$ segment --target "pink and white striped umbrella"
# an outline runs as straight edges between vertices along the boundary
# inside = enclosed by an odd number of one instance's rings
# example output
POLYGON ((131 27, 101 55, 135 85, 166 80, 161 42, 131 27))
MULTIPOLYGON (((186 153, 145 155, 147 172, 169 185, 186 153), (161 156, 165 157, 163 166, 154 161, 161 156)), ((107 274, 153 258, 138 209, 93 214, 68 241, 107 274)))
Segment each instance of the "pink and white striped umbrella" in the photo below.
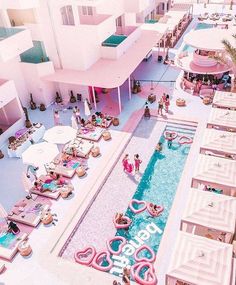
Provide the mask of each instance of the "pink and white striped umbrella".
MULTIPOLYGON (((232 253, 233 247, 231 244, 227 244, 184 232, 180 231, 177 237, 174 250, 172 254, 172 257, 168 272, 166 276, 168 280, 179 280, 188 284, 201 285, 229 285, 230 283, 232 271, 232 253)), ((170 282, 166 284, 172 284, 170 282)))
POLYGON ((234 234, 235 229, 236 213, 236 198, 234 197, 223 195, 218 195, 205 191, 201 191, 198 189, 193 189, 193 188, 189 190, 189 195, 185 210, 181 220, 185 222, 190 224, 203 226, 208 228, 228 233, 234 234))

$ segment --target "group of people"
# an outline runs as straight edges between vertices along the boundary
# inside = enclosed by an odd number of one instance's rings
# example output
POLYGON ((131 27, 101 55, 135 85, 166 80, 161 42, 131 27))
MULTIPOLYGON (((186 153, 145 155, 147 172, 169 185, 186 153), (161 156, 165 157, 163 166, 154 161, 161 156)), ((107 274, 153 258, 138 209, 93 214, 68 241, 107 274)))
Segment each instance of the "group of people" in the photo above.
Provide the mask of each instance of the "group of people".
POLYGON ((137 173, 138 173, 140 169, 140 166, 142 162, 140 159, 139 154, 135 154, 134 157, 134 164, 130 162, 129 155, 130 154, 126 154, 124 158, 122 159, 123 169, 126 173, 132 174, 134 169, 136 174, 137 173))
POLYGON ((55 173, 52 171, 50 171, 47 175, 43 175, 34 182, 34 189, 39 190, 37 191, 43 192, 47 190, 51 190, 52 192, 56 190, 57 189, 50 189, 47 187, 45 187, 45 184, 50 184, 54 180, 57 186, 58 187, 62 186, 67 183, 66 179, 65 179, 59 174, 55 173))
POLYGON ((163 96, 159 99, 158 104, 158 115, 159 115, 163 116, 163 109, 165 109, 165 112, 168 113, 169 111, 170 102, 170 98, 168 94, 164 93, 163 92, 163 96))

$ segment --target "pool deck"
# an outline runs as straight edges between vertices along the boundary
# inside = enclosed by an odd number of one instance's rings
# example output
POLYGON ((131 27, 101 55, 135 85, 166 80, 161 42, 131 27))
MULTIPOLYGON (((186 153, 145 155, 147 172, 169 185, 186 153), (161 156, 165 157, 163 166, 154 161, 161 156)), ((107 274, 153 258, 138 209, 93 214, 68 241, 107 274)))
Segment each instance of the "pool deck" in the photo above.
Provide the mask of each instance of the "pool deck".
MULTIPOLYGON (((159 280, 158 285, 165 285, 164 276, 167 269, 183 209, 188 193, 196 157, 199 152, 201 138, 211 106, 204 106, 198 97, 181 93, 169 85, 159 85, 159 92, 155 87, 153 92, 159 96, 166 87, 172 96, 170 110, 170 114, 163 118, 158 117, 155 131, 150 136, 150 147, 146 150, 139 151, 137 141, 146 139, 141 137, 130 137, 142 115, 145 99, 150 89, 150 85, 143 86, 143 92, 132 96, 132 100, 128 102, 128 94, 126 93, 123 99, 124 108, 120 118, 121 124, 117 130, 112 130, 113 139, 109 142, 103 142, 99 143, 103 155, 98 158, 90 158, 88 176, 82 179, 75 177, 72 182, 75 188, 74 195, 71 199, 53 202, 52 212, 57 213, 59 221, 56 226, 46 227, 42 225, 31 233, 29 241, 33 249, 33 254, 28 258, 23 258, 18 254, 11 263, 5 262, 7 269, 5 273, 0 276, 2 284, 11 285, 50 285, 54 284, 59 285, 110 285, 115 278, 110 274, 106 274, 85 266, 81 266, 57 256, 65 241, 99 189, 104 185, 104 191, 113 191, 120 194, 120 189, 111 189, 111 182, 118 178, 122 181, 122 187, 124 194, 117 204, 117 211, 125 211, 128 204, 137 186, 136 181, 128 178, 123 172, 119 160, 113 176, 112 170, 122 152, 139 153, 143 162, 141 168, 143 172, 152 152, 153 148, 165 125, 164 119, 174 119, 198 122, 198 126, 194 141, 187 159, 181 181, 180 181, 169 217, 158 253, 155 268, 159 280), (175 105, 175 100, 179 97, 186 98, 187 107, 180 108, 175 105), (125 149, 129 141, 131 144, 125 149)), ((4 158, 0 163, 4 176, 14 168, 12 175, 16 184, 20 185, 19 179, 23 166, 20 160, 4 158)), ((157 74, 162 78, 175 79, 179 74, 178 70, 152 62, 147 64, 152 66, 152 76, 157 74)), ((7 208, 10 208, 13 202, 22 197, 25 193, 19 193, 19 187, 10 192, 6 192, 9 186, 6 180, 3 184, 2 194, 7 208)), ((51 126, 46 119, 45 113, 37 111, 31 114, 35 121, 43 121, 47 128, 51 126)), ((157 103, 150 105, 152 114, 156 115, 157 103)), ((109 224, 106 228, 110 231, 109 234, 114 234, 114 226, 109 224)), ((86 239, 93 239, 92 234, 87 234, 86 239)), ((93 216, 88 216, 85 220, 92 221, 93 216)), ((113 95, 112 100, 117 104, 117 99, 113 95)), ((148 123, 151 128, 153 118, 148 123)), ((111 210, 108 214, 113 217, 113 213, 111 210)), ((68 110, 63 116, 68 117, 68 110)), ((49 108, 48 113, 53 110, 49 108)), ((70 117, 66 122, 70 122, 70 117)))

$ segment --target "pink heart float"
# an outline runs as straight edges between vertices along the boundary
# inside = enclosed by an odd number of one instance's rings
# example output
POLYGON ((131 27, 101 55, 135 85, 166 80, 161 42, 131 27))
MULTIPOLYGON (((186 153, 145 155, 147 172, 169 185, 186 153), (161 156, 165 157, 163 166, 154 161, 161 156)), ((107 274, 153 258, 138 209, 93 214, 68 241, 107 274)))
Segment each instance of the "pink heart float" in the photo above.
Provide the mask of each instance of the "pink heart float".
POLYGON ((114 217, 113 222, 116 228, 119 229, 124 229, 129 228, 130 224, 131 226, 132 221, 129 217, 125 216, 123 216, 122 219, 127 221, 125 222, 127 223, 121 224, 117 223, 117 219, 115 218, 114 217))
POLYGON ((129 207, 132 212, 136 214, 140 213, 146 210, 147 206, 147 205, 146 201, 134 199, 133 198, 129 204, 129 207), (141 205, 143 205, 140 208, 136 209, 134 208, 134 204, 141 205))
POLYGON ((185 144, 191 144, 193 142, 192 138, 191 138, 187 136, 181 136, 178 141, 178 143, 182 145, 185 144))
POLYGON ((140 248, 136 249, 135 253, 134 254, 134 258, 136 262, 149 262, 151 263, 155 261, 156 257, 155 252, 148 246, 144 244, 140 248), (148 251, 151 255, 151 257, 150 258, 144 257, 138 257, 139 253, 144 250, 148 251))
POLYGON ((142 285, 156 285, 158 281, 157 280, 154 270, 154 268, 152 264, 148 262, 139 262, 141 263, 137 263, 131 267, 131 273, 134 280, 138 283, 142 285), (144 275, 144 278, 141 277, 140 274, 146 267, 147 269, 144 275))
POLYGON ((75 252, 74 257, 76 262, 80 264, 89 266, 91 263, 93 259, 96 254, 96 251, 94 247, 92 246, 90 246, 80 251, 75 252))
POLYGON ((117 236, 115 237, 110 239, 106 241, 108 251, 112 254, 115 255, 119 255, 121 252, 123 247, 126 243, 127 242, 125 238, 121 236, 117 236), (118 250, 114 250, 112 249, 112 245, 114 241, 121 241, 121 242, 118 247, 118 250))
POLYGON ((108 271, 112 268, 113 264, 113 261, 111 260, 109 251, 105 250, 106 251, 102 251, 96 254, 91 264, 95 269, 102 271, 108 271), (104 260, 106 260, 108 263, 108 265, 104 266, 101 265, 104 260))

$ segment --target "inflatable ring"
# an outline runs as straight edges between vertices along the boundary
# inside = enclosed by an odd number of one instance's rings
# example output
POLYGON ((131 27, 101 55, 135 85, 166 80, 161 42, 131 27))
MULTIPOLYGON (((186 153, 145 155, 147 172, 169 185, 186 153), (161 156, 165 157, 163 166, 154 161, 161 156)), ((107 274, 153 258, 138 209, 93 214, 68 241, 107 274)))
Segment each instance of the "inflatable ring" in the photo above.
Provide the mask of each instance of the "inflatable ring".
POLYGON ((121 236, 115 236, 115 237, 110 239, 106 241, 108 251, 112 254, 115 255, 119 255, 121 252, 123 247, 126 243, 127 242, 125 238, 121 236), (112 243, 115 241, 121 241, 121 243, 119 245, 117 250, 113 250, 112 247, 112 243))
POLYGON ((110 270, 113 266, 113 262, 110 257, 110 253, 106 250, 104 251, 102 251, 96 254, 91 264, 93 268, 94 268, 101 271, 105 272, 110 270), (109 265, 102 266, 104 265, 100 265, 103 263, 104 259, 105 259, 108 264, 109 265))
POLYGON ((171 131, 165 131, 164 134, 165 139, 168 140, 169 140, 169 136, 171 133, 172 137, 171 139, 173 140, 177 138, 178 134, 177 132, 171 131))
POLYGON ((75 252, 74 257, 76 262, 80 264, 89 266, 93 260, 96 254, 96 251, 94 247, 93 246, 89 246, 80 251, 75 252))
POLYGON ((133 278, 138 284, 145 285, 156 285, 157 283, 157 279, 155 274, 153 265, 151 263, 147 262, 141 262, 134 264, 131 268, 131 274, 133 278), (144 275, 144 277, 143 279, 140 275, 144 268, 148 268, 147 269, 144 275))
POLYGON ((134 199, 133 198, 129 204, 129 207, 131 211, 135 214, 141 213, 142 212, 146 210, 147 206, 147 205, 146 201, 134 199), (144 205, 142 206, 138 209, 135 209, 133 205, 135 204, 140 205, 144 205))
POLYGON ((144 244, 140 248, 136 249, 135 253, 134 254, 134 258, 136 262, 148 262, 153 263, 155 261, 156 257, 155 252, 148 246, 144 244), (151 257, 149 258, 144 257, 140 257, 138 256, 141 251, 142 251, 144 250, 148 251, 151 255, 151 257))
POLYGON ((157 206, 157 210, 155 210, 151 207, 153 207, 153 203, 148 203, 147 205, 147 209, 150 215, 154 217, 158 217, 164 210, 164 207, 159 205, 157 206))
POLYGON ((180 145, 187 144, 191 144, 193 141, 193 139, 187 136, 181 136, 178 141, 178 142, 180 145))
POLYGON ((117 230, 118 229, 125 229, 129 228, 130 224, 131 226, 132 221, 129 217, 125 216, 122 217, 128 222, 125 224, 119 224, 116 222, 116 218, 114 218, 113 222, 117 230))

